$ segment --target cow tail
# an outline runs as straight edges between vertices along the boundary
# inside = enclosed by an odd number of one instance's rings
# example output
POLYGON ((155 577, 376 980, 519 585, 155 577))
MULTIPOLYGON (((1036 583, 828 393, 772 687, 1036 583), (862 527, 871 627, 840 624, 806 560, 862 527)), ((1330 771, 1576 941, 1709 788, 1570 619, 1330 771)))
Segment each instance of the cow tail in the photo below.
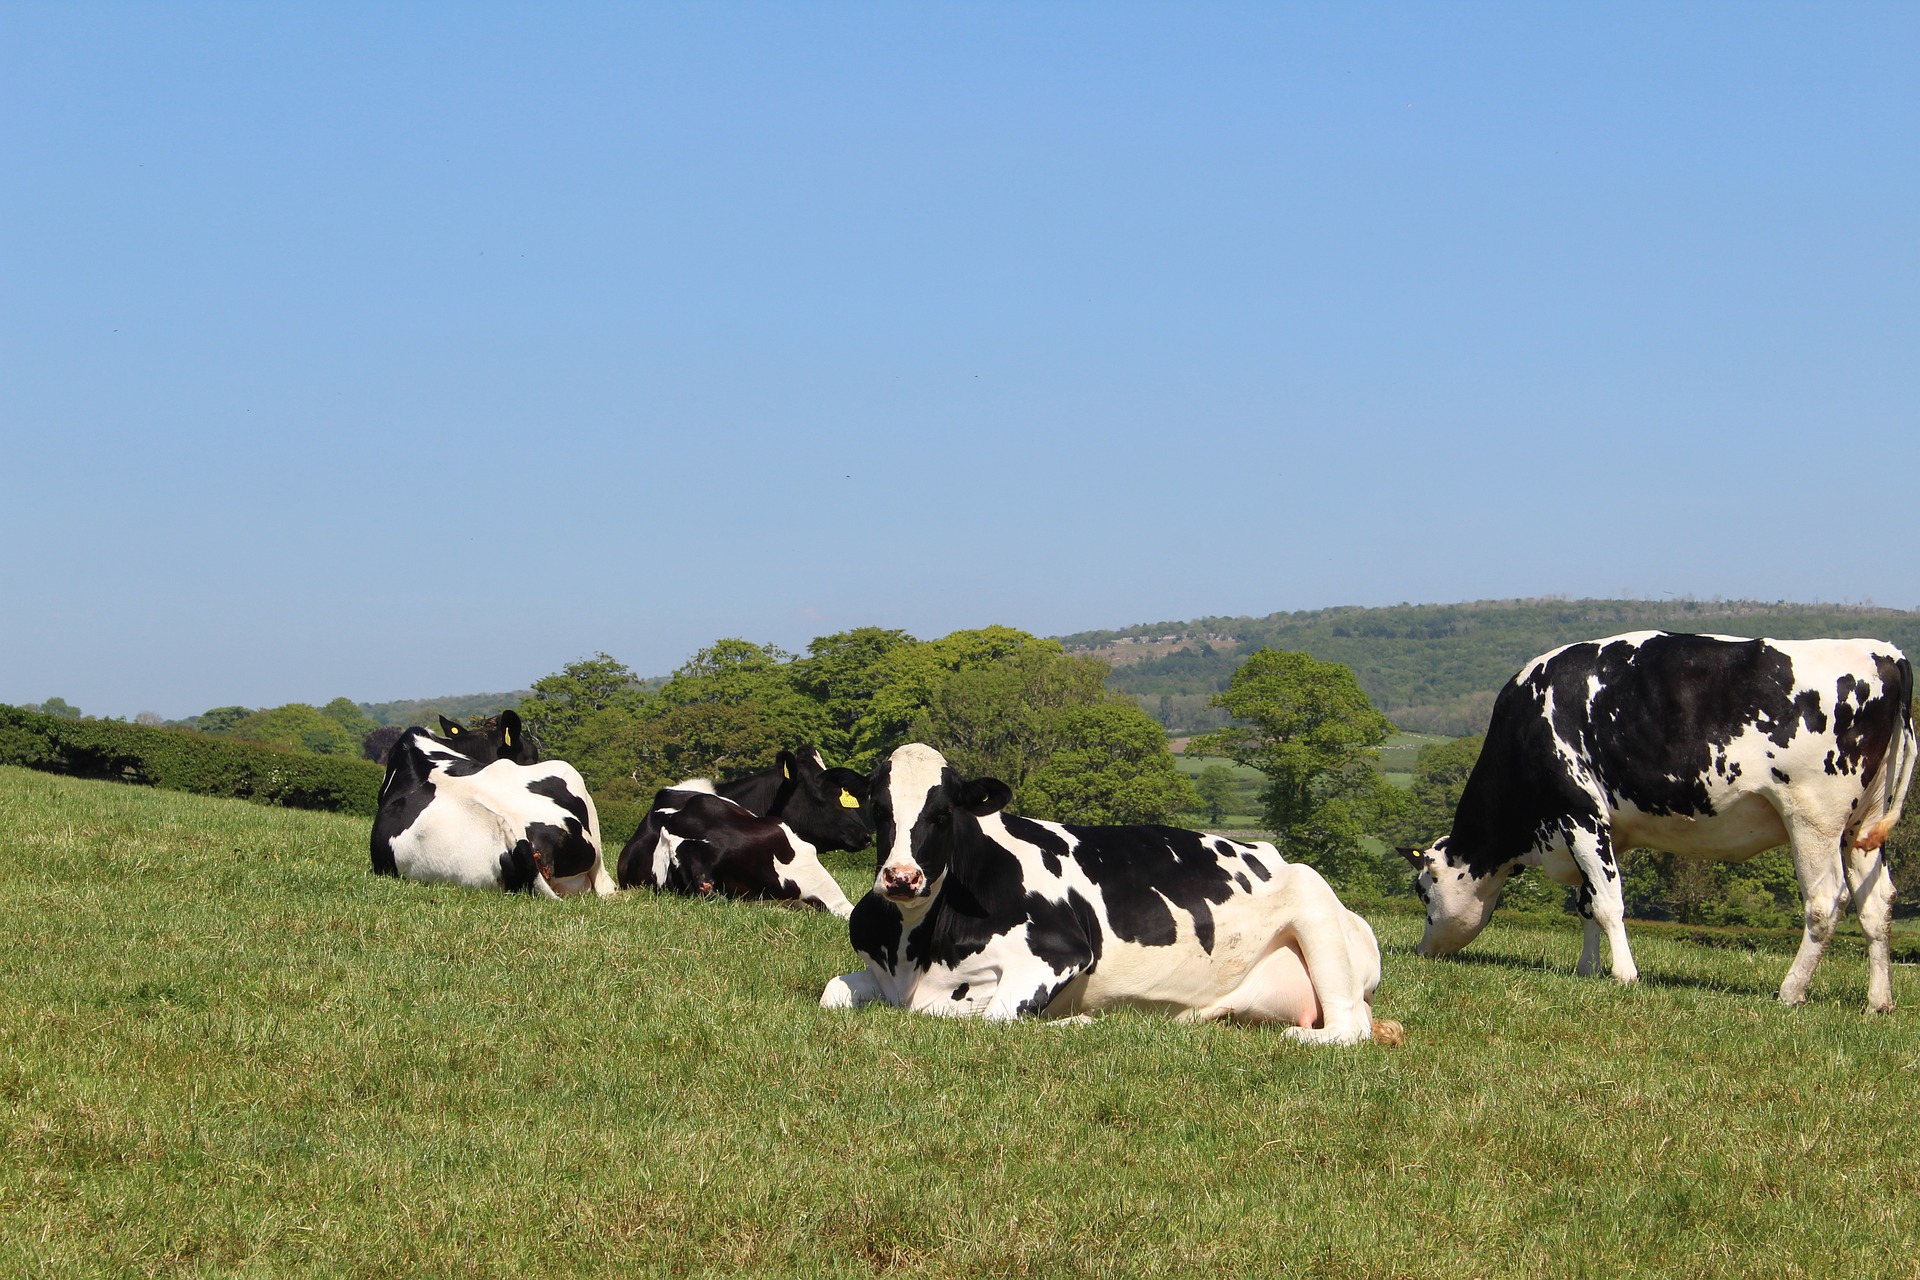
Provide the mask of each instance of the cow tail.
POLYGON ((1375 1042, 1387 1047, 1399 1047, 1405 1045, 1406 1035, 1403 1024, 1394 1020, 1383 1020, 1375 1018, 1371 1022, 1371 1036, 1375 1042))
POLYGON ((1878 773, 1867 788, 1873 797, 1872 806, 1862 817, 1856 829, 1854 846, 1866 852, 1879 849, 1900 818, 1918 753, 1912 711, 1913 677, 1911 663, 1903 657, 1897 665, 1899 683, 1898 696, 1900 711, 1899 719, 1878 773))

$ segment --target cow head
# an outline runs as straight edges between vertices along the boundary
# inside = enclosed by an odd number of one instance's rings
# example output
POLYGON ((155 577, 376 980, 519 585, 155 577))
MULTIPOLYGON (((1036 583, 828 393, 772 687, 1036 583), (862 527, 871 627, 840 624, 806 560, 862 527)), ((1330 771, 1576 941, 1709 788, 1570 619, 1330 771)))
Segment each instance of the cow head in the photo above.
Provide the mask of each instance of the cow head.
POLYGON ((478 729, 470 729, 443 716, 439 717, 441 732, 436 739, 478 763, 487 764, 503 759, 522 765, 538 763, 540 754, 530 735, 526 733, 517 712, 509 709, 489 719, 478 729))
POLYGON ((777 818, 818 849, 854 851, 865 848, 871 838, 860 808, 868 796, 869 778, 847 768, 827 768, 818 750, 810 745, 793 752, 781 751, 774 764, 781 780, 773 808, 765 816, 777 818))
POLYGON ((1448 837, 1443 837, 1429 850, 1402 848, 1397 851, 1409 861, 1416 874, 1414 888, 1426 907, 1426 928, 1416 950, 1425 957, 1449 956, 1465 947, 1484 928, 1496 904, 1506 875, 1475 875, 1461 858, 1457 863, 1448 852, 1448 837))
POLYGON ((938 751, 924 744, 910 743, 897 749, 876 768, 869 787, 877 838, 875 893, 902 908, 930 900, 939 890, 954 857, 957 840, 978 829, 976 819, 1000 810, 1011 797, 1010 787, 995 778, 963 780, 938 751))

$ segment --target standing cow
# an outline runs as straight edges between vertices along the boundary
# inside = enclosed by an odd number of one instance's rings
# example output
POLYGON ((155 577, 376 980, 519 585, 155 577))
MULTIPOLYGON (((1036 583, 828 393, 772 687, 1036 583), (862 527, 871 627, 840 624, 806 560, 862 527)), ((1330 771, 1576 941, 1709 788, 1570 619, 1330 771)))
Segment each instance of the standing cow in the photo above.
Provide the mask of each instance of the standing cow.
POLYGON ((860 811, 868 780, 853 770, 826 767, 818 749, 807 745, 794 752, 781 751, 772 767, 716 786, 706 779, 691 779, 659 791, 648 814, 622 851, 617 866, 620 887, 644 886, 674 892, 805 902, 844 918, 854 910, 838 883, 819 860, 819 851, 864 849, 870 837, 860 811))
POLYGON ((540 762, 515 713, 508 710, 482 730, 467 730, 443 720, 444 739, 417 727, 408 729, 389 751, 370 843, 372 872, 425 882, 529 892, 549 899, 587 892, 610 895, 615 888, 604 867, 597 813, 581 776, 566 762, 540 762))
POLYGON ((1579 886, 1579 908, 1586 921, 1580 974, 1597 970, 1599 937, 1606 935, 1614 978, 1625 984, 1638 977, 1626 936, 1618 852, 1640 846, 1716 861, 1740 860, 1787 842, 1806 904, 1804 941, 1779 990, 1780 1001, 1799 1004, 1846 901, 1854 903, 1869 941, 1869 1007, 1891 1010, 1889 938, 1893 892, 1880 847, 1898 818, 1915 759, 1911 666, 1897 647, 1875 640, 1788 641, 1642 632, 1562 647, 1530 661, 1499 693, 1479 760, 1468 778, 1449 834, 1427 851, 1401 850, 1413 864, 1428 916, 1420 953, 1438 957, 1459 951, 1482 930, 1509 875, 1531 864, 1562 883, 1579 886))
POLYGON ((932 1014, 1009 1019, 1022 1015, 1068 1017, 1119 1006, 1144 1007, 1189 1020, 1227 1019, 1285 1024, 1289 1036, 1317 1044, 1400 1039, 1399 1024, 1373 1023, 1369 1001, 1381 975, 1378 945, 1366 922, 1345 908, 1313 868, 1284 862, 1272 846, 1160 826, 1080 827, 1001 814, 1011 791, 996 778, 964 780, 935 749, 917 742, 899 748, 876 770, 870 789, 878 842, 877 880, 850 918, 850 939, 868 967, 830 981, 820 1000, 828 1008, 882 1001, 932 1014))

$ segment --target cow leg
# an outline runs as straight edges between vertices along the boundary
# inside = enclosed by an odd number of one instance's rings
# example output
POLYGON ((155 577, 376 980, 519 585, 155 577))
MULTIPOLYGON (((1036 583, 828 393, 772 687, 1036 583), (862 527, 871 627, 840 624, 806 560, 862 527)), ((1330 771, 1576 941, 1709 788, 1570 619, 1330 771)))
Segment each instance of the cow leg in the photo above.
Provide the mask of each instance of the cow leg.
POLYGON ((1871 1012, 1890 1013, 1894 1007, 1890 978, 1890 934, 1895 893, 1880 850, 1863 850, 1850 846, 1846 853, 1849 876, 1853 890, 1853 902, 1868 942, 1869 973, 1867 1003, 1871 1012))
POLYGON ((789 864, 777 865, 776 872, 786 884, 792 887, 797 897, 842 919, 850 918, 853 908, 838 882, 813 853, 802 848, 789 864))
POLYGON ((1579 972, 1584 975, 1598 970, 1598 939, 1603 933, 1608 943, 1611 972, 1616 982, 1624 985, 1637 981, 1638 975, 1625 930, 1625 909, 1621 874, 1607 827, 1603 824, 1596 829, 1574 828, 1568 835, 1568 849, 1586 881, 1581 896, 1586 932, 1579 972))
POLYGON ((885 994, 871 970, 861 970, 834 978, 826 984, 819 1001, 821 1008, 855 1008, 887 999, 885 994))
POLYGON ((1593 913, 1592 894, 1591 888, 1583 882, 1576 896, 1577 910, 1583 922, 1583 938, 1582 951, 1576 970, 1577 976, 1591 976, 1599 971, 1599 955, 1602 930, 1593 913))
POLYGON ((1804 930, 1802 943, 1777 995, 1781 1003, 1792 1005, 1804 1003, 1813 972, 1840 920, 1845 894, 1841 835, 1795 817, 1787 822, 1795 866, 1804 901, 1804 930))

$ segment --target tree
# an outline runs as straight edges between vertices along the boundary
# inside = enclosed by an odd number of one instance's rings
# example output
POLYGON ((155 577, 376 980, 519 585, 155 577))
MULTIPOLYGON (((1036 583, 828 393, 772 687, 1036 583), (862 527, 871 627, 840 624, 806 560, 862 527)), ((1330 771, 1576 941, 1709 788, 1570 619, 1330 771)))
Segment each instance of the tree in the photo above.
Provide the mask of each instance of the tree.
POLYGON ((29 705, 23 709, 63 719, 76 720, 83 718, 83 714, 79 708, 70 704, 63 698, 55 696, 49 698, 42 703, 29 705))
POLYGON ((820 706, 825 722, 819 745, 831 761, 840 762, 857 753, 856 730, 886 678, 886 659, 899 649, 920 643, 905 631, 863 627, 814 639, 808 646, 809 657, 794 663, 791 672, 796 688, 820 706))
POLYGON ((254 713, 250 708, 235 705, 212 708, 202 713, 191 721, 194 728, 203 733, 215 735, 229 735, 235 724, 254 713))
POLYGON ((997 776, 1014 790, 1014 806, 1022 810, 1031 797, 1025 790, 1028 776, 1047 761, 1061 744, 1062 712, 1069 709, 1101 706, 1113 700, 1102 685, 1109 667, 1098 659, 1066 657, 1054 646, 1035 644, 1022 647, 988 663, 951 672, 933 688, 924 711, 914 720, 910 735, 939 749, 964 777, 997 776))
POLYGON ((279 707, 257 711, 231 724, 227 731, 231 736, 281 747, 286 749, 324 755, 358 756, 360 748, 360 738, 350 734, 337 722, 309 704, 289 703, 279 707))
POLYGON ((364 708, 345 697, 337 697, 319 709, 321 714, 339 724, 348 738, 356 742, 364 742, 365 738, 379 726, 364 708))
POLYGON ((1454 814, 1467 780, 1484 744, 1484 734, 1423 746, 1417 755, 1409 801, 1383 834, 1396 845, 1425 849, 1450 831, 1454 814))
POLYGON ((792 657, 776 647, 728 637, 697 653, 651 698, 637 722, 625 731, 606 719, 595 721, 596 753, 610 748, 631 752, 631 774, 644 792, 694 775, 728 777, 768 764, 780 750, 818 742, 829 728, 821 707, 796 688, 792 657))
POLYGON ((935 641, 903 643, 890 649, 872 668, 873 692, 866 709, 854 725, 847 764, 857 769, 869 769, 891 750, 913 738, 917 721, 930 710, 935 694, 950 676, 989 664, 1032 647, 1057 656, 1062 652, 1058 642, 1040 639, 1025 632, 1001 625, 956 632, 935 641))
POLYGON ((1193 810, 1201 801, 1192 784, 1178 772, 1160 724, 1130 700, 1112 699, 1099 704, 1064 708, 1053 717, 1051 753, 1032 770, 1015 802, 1022 813, 1083 825, 1165 823, 1176 813, 1193 810))
POLYGON ((574 750, 572 739, 589 716, 602 710, 613 709, 635 715, 647 697, 638 680, 626 666, 602 651, 591 657, 568 663, 561 671, 534 682, 533 696, 523 701, 518 710, 524 722, 548 755, 571 760, 574 750))
POLYGON ((1196 782, 1196 791, 1201 808, 1210 824, 1220 824, 1228 806, 1235 799, 1238 787, 1232 770, 1223 765, 1213 764, 1202 768, 1196 782))
POLYGON ((1234 674, 1228 689, 1212 699, 1240 722, 1192 741, 1189 752, 1224 756, 1266 774, 1265 816, 1285 856, 1312 864, 1332 881, 1353 886, 1378 882, 1382 864, 1361 843, 1365 835, 1385 829, 1401 803, 1398 794, 1377 769, 1378 749, 1394 728, 1361 690, 1350 667, 1317 660, 1304 653, 1267 649, 1254 653, 1234 674))

